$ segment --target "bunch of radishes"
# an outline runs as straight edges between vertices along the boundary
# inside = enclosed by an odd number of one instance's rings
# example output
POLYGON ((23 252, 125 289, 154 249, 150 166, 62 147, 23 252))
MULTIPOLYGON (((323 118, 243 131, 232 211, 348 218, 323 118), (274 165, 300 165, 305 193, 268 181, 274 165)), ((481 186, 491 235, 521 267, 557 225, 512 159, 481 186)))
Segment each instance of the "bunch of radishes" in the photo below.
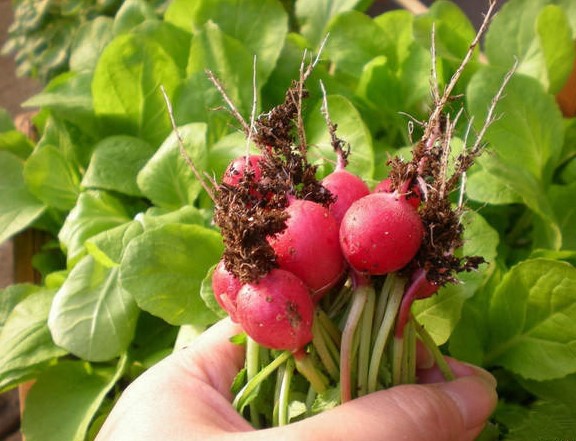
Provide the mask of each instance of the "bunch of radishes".
POLYGON ((433 109, 427 122, 422 122, 422 137, 413 147, 411 161, 391 157, 389 176, 371 189, 363 180, 346 169, 348 152, 329 116, 325 98, 323 111, 337 159, 334 171, 318 181, 315 166, 309 163, 301 110, 307 92, 303 85, 313 66, 287 91, 285 101, 248 126, 232 107, 231 111, 244 126, 247 136, 260 150, 259 154, 246 153, 229 164, 215 197, 215 222, 220 228, 225 246, 224 256, 213 271, 212 286, 217 303, 245 330, 247 349, 246 371, 241 372, 233 388, 236 408, 242 412, 250 404, 249 417, 256 427, 261 415, 270 423, 269 409, 253 406, 258 394, 274 394, 273 424, 289 423, 287 394, 295 368, 307 382, 297 381, 298 394, 304 395, 308 414, 318 396, 323 409, 385 387, 416 381, 416 340, 428 347, 445 378, 452 378, 451 370, 428 333, 410 313, 413 301, 431 296, 448 283, 457 283, 458 272, 475 270, 485 261, 479 256, 460 256, 463 228, 460 219, 465 207, 450 198, 482 149, 482 135, 494 118, 493 111, 511 74, 505 77, 474 143, 449 162, 452 138, 461 112, 452 118, 443 111, 487 24, 490 12, 457 72, 440 94, 436 81, 432 82, 433 109), (261 388, 274 371, 278 372, 275 386, 261 388))
MULTIPOLYGON (((272 349, 299 350, 312 340, 312 327, 315 305, 333 288, 342 282, 348 272, 352 275, 354 285, 364 283, 369 276, 380 276, 402 269, 413 259, 423 239, 423 225, 417 211, 420 200, 419 192, 415 186, 405 192, 391 189, 388 179, 379 184, 372 193, 362 179, 344 169, 342 160, 335 170, 322 180, 322 184, 335 198, 327 207, 318 203, 292 196, 288 197, 286 228, 280 233, 267 238, 275 253, 278 267, 257 280, 246 283, 227 270, 223 260, 218 264, 213 275, 213 290, 217 301, 232 319, 240 323, 247 334, 257 342, 272 349)), ((230 186, 237 185, 248 169, 255 183, 262 178, 261 164, 263 157, 259 155, 248 155, 236 159, 230 164, 223 177, 223 183, 230 186)), ((259 198, 255 184, 253 194, 259 198)))

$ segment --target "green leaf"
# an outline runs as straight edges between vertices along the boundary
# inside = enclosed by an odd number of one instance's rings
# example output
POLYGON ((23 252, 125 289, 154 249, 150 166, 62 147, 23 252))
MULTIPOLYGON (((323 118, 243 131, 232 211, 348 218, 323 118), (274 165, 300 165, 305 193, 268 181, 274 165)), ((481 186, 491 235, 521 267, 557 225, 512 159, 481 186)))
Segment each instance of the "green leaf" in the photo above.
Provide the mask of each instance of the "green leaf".
POLYGON ((205 305, 200 296, 200 286, 209 268, 217 262, 223 250, 221 238, 217 232, 197 225, 184 225, 170 224, 148 231, 132 240, 126 250, 120 269, 121 285, 133 295, 140 308, 160 317, 169 323, 176 325, 187 324, 205 325, 214 322, 216 317, 205 305))
POLYGON ((327 33, 327 28, 328 24, 332 19, 340 14, 351 10, 361 2, 358 0, 319 0, 315 1, 301 0, 296 0, 295 7, 295 13, 300 25, 300 32, 308 41, 313 48, 317 48, 325 37, 327 33))
POLYGON ((34 195, 48 206, 64 211, 70 211, 75 205, 80 192, 79 183, 79 171, 64 156, 63 152, 59 149, 53 146, 48 145, 41 148, 37 148, 27 160, 24 167, 24 176, 27 186, 34 195))
POLYGON ((450 338, 449 343, 450 354, 455 357, 467 362, 482 366, 484 365, 484 356, 490 335, 491 330, 488 321, 488 314, 491 299, 496 287, 500 282, 503 274, 506 270, 496 263, 490 275, 482 287, 479 288, 472 298, 466 300, 463 305, 460 319, 455 328, 450 338))
POLYGON ((175 224, 188 224, 209 225, 212 221, 212 212, 201 210, 193 206, 188 205, 173 211, 168 210, 157 207, 152 207, 143 214, 136 217, 136 219, 142 226, 144 230, 148 230, 172 223, 175 224))
POLYGON ((0 133, 1 133, 7 132, 15 130, 15 127, 11 116, 8 111, 4 108, 0 106, 0 133))
POLYGON ((6 151, 11 153, 17 156, 22 159, 26 159, 32 151, 34 147, 32 143, 22 132, 15 130, 6 131, 0 132, 0 151, 6 151))
MULTIPOLYGON (((194 37, 191 44, 187 70, 187 74, 195 84, 199 82, 202 91, 208 88, 215 90, 215 86, 206 78, 206 68, 214 73, 222 84, 231 100, 245 119, 249 118, 254 94, 252 82, 253 74, 253 64, 252 57, 246 46, 240 41, 226 34, 214 22, 208 22, 194 37), (201 74, 204 78, 196 78, 201 74)), ((216 95, 218 99, 214 102, 220 104, 225 103, 220 95, 216 95)), ((199 110, 205 112, 214 109, 204 108, 199 110)))
MULTIPOLYGON (((563 147, 564 127, 562 117, 553 97, 547 94, 535 80, 521 75, 514 75, 506 88, 504 96, 496 107, 496 115, 506 115, 493 123, 486 133, 486 140, 490 143, 490 147, 497 155, 499 160, 508 165, 522 164, 522 169, 536 178, 539 183, 549 183, 551 173, 557 164, 563 147)), ((467 93, 469 110, 478 119, 480 124, 497 89, 502 84, 503 72, 488 68, 479 71, 470 82, 467 93)))
POLYGON ((103 191, 89 190, 80 194, 77 204, 71 211, 66 219, 58 236, 66 252, 69 266, 75 264, 84 253, 84 242, 91 237, 101 232, 123 224, 131 220, 136 211, 126 200, 103 191))
MULTIPOLYGON (((262 109, 269 109, 284 101, 285 94, 294 79, 299 78, 299 69, 307 43, 303 37, 299 34, 293 33, 288 33, 283 47, 275 67, 265 84, 263 85, 261 93, 261 105, 262 109)), ((320 66, 317 66, 316 72, 320 71, 320 66)), ((308 87, 314 82, 309 80, 308 87)))
POLYGON ((572 32, 566 14, 557 6, 551 5, 552 0, 536 0, 529 2, 521 0, 508 0, 502 7, 494 19, 486 36, 485 51, 492 65, 500 66, 508 69, 516 59, 519 63, 517 71, 538 79, 544 87, 552 92, 556 91, 563 83, 572 68, 572 61, 574 56, 572 32))
POLYGON ((503 179, 498 175, 493 174, 482 168, 479 169, 469 174, 466 183, 466 195, 472 200, 496 205, 522 203, 522 197, 512 189, 505 179, 503 179))
POLYGON ((115 358, 126 351, 134 333, 138 311, 135 301, 128 292, 121 287, 118 280, 119 268, 107 268, 101 265, 90 256, 85 256, 71 271, 66 280, 55 296, 48 320, 49 329, 56 344, 82 359, 90 361, 105 361, 115 358))
MULTIPOLYGON (((428 331, 438 345, 445 344, 461 317, 461 312, 464 302, 475 294, 489 270, 484 264, 478 272, 460 274, 459 278, 462 283, 455 285, 449 285, 441 289, 436 296, 414 302, 413 311, 416 318, 428 331)), ((499 235, 477 212, 466 212, 462 220, 464 227, 464 245, 461 251, 461 255, 472 256, 483 256, 490 266, 496 258, 499 235)))
POLYGON ((39 149, 46 146, 55 146, 61 151, 66 161, 82 170, 88 167, 93 148, 94 138, 83 131, 85 126, 81 130, 78 126, 59 117, 49 117, 45 124, 42 136, 38 142, 36 148, 39 149))
MULTIPOLYGON (((153 156, 141 170, 137 177, 137 183, 143 194, 158 206, 171 209, 177 209, 184 205, 193 204, 200 192, 202 187, 180 152, 177 134, 172 133, 164 142, 153 156)), ((200 123, 192 123, 178 128, 178 132, 183 141, 184 148, 199 172, 205 169, 206 161, 206 124, 200 123)))
MULTIPOLYGON (((525 204, 545 220, 549 228, 549 239, 550 248, 559 248, 561 239, 558 226, 544 188, 549 184, 562 152, 564 133, 564 126, 561 114, 552 96, 547 94, 536 80, 522 75, 514 75, 507 86, 504 96, 496 108, 496 115, 506 115, 493 123, 486 132, 485 138, 494 154, 481 157, 479 161, 486 171, 494 175, 514 192, 521 196, 525 204)), ((469 83, 467 92, 469 112, 475 116, 475 121, 483 121, 493 96, 502 83, 503 73, 490 68, 485 68, 478 71, 469 83)))
POLYGON ((341 72, 354 78, 359 78, 365 65, 374 58, 383 54, 383 48, 389 43, 383 30, 374 20, 360 12, 352 11, 338 15, 330 24, 329 30, 330 36, 326 45, 326 53, 335 66, 337 72, 341 72))
MULTIPOLYGON (((547 196, 561 235, 561 245, 558 249, 569 250, 576 250, 576 230, 574 227, 576 224, 576 208, 573 204, 569 203, 576 193, 576 181, 571 184, 563 186, 557 185, 553 185, 548 189, 547 196)), ((544 248, 548 246, 547 233, 548 227, 541 219, 537 219, 535 223, 535 241, 532 248, 540 247, 544 248)))
MULTIPOLYGON (((207 123, 207 143, 212 144, 229 132, 232 121, 231 117, 229 113, 220 109, 224 104, 222 97, 218 91, 210 81, 204 72, 197 72, 186 79, 175 92, 174 103, 173 102, 175 118, 178 125, 182 125, 194 122, 202 122, 207 123)), ((237 94, 236 88, 233 84, 231 93, 237 94)), ((247 110, 241 110, 246 114, 247 110)), ((242 103, 235 103, 241 106, 242 103)), ((227 86, 227 90, 231 89, 227 86)))
POLYGON ((576 269, 568 264, 556 261, 543 259, 535 259, 522 262, 509 271, 495 291, 490 305, 489 318, 491 336, 484 361, 490 366, 499 365, 528 379, 545 380, 559 378, 576 371, 576 352, 574 348, 576 340, 576 292, 574 288, 576 281, 576 269))
MULTIPOLYGON (((404 135, 407 131, 407 120, 405 116, 399 115, 400 111, 408 113, 414 117, 419 118, 424 116, 423 111, 429 100, 429 80, 431 63, 429 50, 423 47, 414 40, 413 31, 414 16, 407 11, 398 10, 383 14, 373 20, 380 27, 385 43, 381 48, 381 54, 365 65, 361 75, 356 93, 367 103, 371 110, 377 114, 374 124, 385 127, 384 131, 390 131, 395 124, 404 135)), ((405 143, 410 143, 406 138, 405 143)))
POLYGON ((551 401, 562 403, 570 409, 576 410, 576 374, 572 374, 560 379, 546 381, 522 380, 521 383, 527 390, 541 399, 551 401))
POLYGON ((25 410, 22 423, 22 431, 28 441, 83 441, 91 423, 107 394, 119 378, 124 369, 125 360, 116 368, 95 368, 82 361, 65 361, 44 372, 38 379, 27 395, 25 410))
MULTIPOLYGON (((167 323, 163 320, 142 310, 138 319, 135 336, 131 345, 129 354, 130 360, 133 360, 144 369, 147 369, 171 353, 178 333, 178 328, 167 323)), ((138 369, 138 365, 131 368, 138 369)))
POLYGON ((45 206, 29 192, 25 185, 23 174, 23 165, 21 160, 10 153, 0 151, 0 243, 27 227, 44 212, 45 206))
POLYGON ((52 360, 66 354, 65 350, 56 346, 52 340, 50 333, 46 325, 55 290, 41 289, 25 296, 14 308, 8 317, 0 333, 0 390, 4 390, 34 376, 52 360))
MULTIPOLYGON (((248 57, 246 59, 252 66, 252 60, 255 55, 257 60, 258 82, 264 84, 274 67, 282 49, 288 30, 288 20, 286 12, 278 0, 244 0, 240 2, 233 0, 220 0, 216 2, 208 0, 198 0, 192 4, 186 0, 175 0, 170 3, 165 15, 165 20, 195 35, 203 31, 207 23, 212 22, 227 35, 240 42, 247 50, 248 57)), ((221 75, 224 84, 229 85, 233 83, 226 77, 221 75)), ((252 74, 246 78, 251 79, 252 74)))
POLYGON ((68 121, 79 127, 82 127, 82 132, 95 136, 99 135, 99 131, 98 122, 94 115, 91 90, 92 76, 92 71, 74 72, 70 71, 62 74, 52 79, 50 83, 38 94, 33 96, 22 104, 23 107, 37 107, 49 109, 51 114, 58 117, 60 125, 68 121))
POLYGON ((517 426, 510 427, 506 440, 513 441, 536 440, 548 441, 563 440, 569 440, 573 439, 576 432, 576 413, 573 408, 569 408, 561 403, 543 401, 539 401, 532 406, 526 418, 517 426))
POLYGON ((95 68, 99 57, 105 47, 112 39, 114 34, 112 33, 113 21, 110 17, 99 16, 82 24, 78 29, 71 47, 69 64, 72 71, 79 72, 87 71, 92 72, 95 68))
POLYGON ((129 32, 138 25, 148 20, 157 20, 156 15, 151 5, 147 2, 143 0, 125 0, 121 5, 114 18, 113 31, 115 35, 118 35, 129 32))
MULTIPOLYGON (((371 134, 365 125, 358 111, 349 100, 342 96, 336 95, 327 96, 329 113, 332 120, 337 126, 337 136, 350 144, 351 152, 347 169, 367 180, 371 179, 374 171, 374 157, 371 134)), ((321 111, 321 102, 318 102, 313 108, 305 122, 305 126, 307 137, 307 142, 310 146, 309 153, 311 160, 318 158, 328 158, 325 163, 335 164, 336 156, 330 142, 330 135, 321 111)), ((328 174, 328 170, 323 174, 328 174)))
POLYGON ((86 250, 98 263, 108 268, 112 268, 119 265, 124 251, 130 240, 142 233, 143 229, 142 225, 136 221, 132 221, 104 231, 88 239, 85 243, 86 250))
POLYGON ((36 285, 28 284, 17 284, 6 287, 5 289, 0 290, 0 334, 7 319, 12 311, 16 306, 19 303, 28 296, 39 289, 36 285))
POLYGON ((161 45, 166 52, 174 61, 180 70, 183 77, 186 70, 190 48, 191 38, 190 34, 175 26, 164 21, 156 20, 147 20, 142 23, 133 29, 132 32, 141 35, 150 40, 152 40, 161 45))
POLYGON ((180 80, 180 72, 176 64, 164 50, 161 45, 145 37, 126 33, 116 38, 106 47, 98 61, 94 74, 92 89, 94 110, 107 134, 129 134, 143 139, 155 146, 160 144, 169 132, 171 127, 169 117, 160 87, 164 87, 170 98, 180 80))
POLYGON ((142 194, 136 182, 136 178, 139 171, 152 156, 156 150, 148 143, 135 137, 123 135, 118 135, 102 139, 95 147, 91 161, 82 181, 82 186, 89 188, 96 188, 114 191, 133 196, 141 196, 142 194))
POLYGON ((474 39, 476 32, 474 27, 464 12, 455 3, 443 0, 434 2, 426 14, 418 15, 415 19, 414 26, 415 38, 428 50, 431 46, 432 27, 434 25, 436 53, 440 57, 459 64, 461 60, 468 50, 470 44, 474 39))
POLYGON ((544 61, 545 73, 546 78, 544 84, 550 93, 556 93, 562 88, 571 73, 575 57, 574 45, 572 36, 572 32, 568 18, 562 9, 559 6, 551 5, 544 7, 538 16, 536 26, 537 33, 544 61))

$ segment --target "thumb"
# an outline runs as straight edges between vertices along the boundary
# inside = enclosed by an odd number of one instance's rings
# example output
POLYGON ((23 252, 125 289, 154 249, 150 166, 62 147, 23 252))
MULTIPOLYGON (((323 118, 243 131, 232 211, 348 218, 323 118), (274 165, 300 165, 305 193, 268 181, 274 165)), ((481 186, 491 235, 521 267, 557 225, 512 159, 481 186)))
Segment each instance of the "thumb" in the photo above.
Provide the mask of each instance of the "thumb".
POLYGON ((315 417, 293 425, 293 429, 299 432, 293 439, 310 440, 314 439, 358 441, 385 440, 438 441, 456 440, 460 441, 473 440, 482 430, 486 421, 494 409, 497 401, 494 381, 489 379, 486 372, 478 370, 477 374, 459 378, 451 382, 421 385, 404 385, 381 391, 353 400, 315 417))

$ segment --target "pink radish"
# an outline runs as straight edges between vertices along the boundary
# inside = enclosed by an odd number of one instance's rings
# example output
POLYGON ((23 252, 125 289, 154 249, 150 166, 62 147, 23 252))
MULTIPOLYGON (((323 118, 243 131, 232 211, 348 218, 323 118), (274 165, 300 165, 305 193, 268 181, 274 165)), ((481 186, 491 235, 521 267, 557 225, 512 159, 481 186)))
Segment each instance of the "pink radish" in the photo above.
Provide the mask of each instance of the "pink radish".
POLYGON ((335 202, 330 205, 329 209, 339 225, 344 215, 353 202, 370 193, 368 186, 362 179, 342 168, 343 169, 337 169, 322 180, 322 185, 330 191, 336 198, 335 202))
POLYGON ((256 342, 271 349, 297 351, 312 340, 312 325, 314 313, 314 305, 308 288, 298 277, 287 271, 280 269, 274 269, 256 282, 247 283, 240 289, 237 299, 237 311, 240 322, 245 332, 256 342))
POLYGON ((278 263, 280 268, 290 271, 300 278, 311 290, 315 300, 319 299, 340 281, 345 269, 345 262, 339 243, 339 231, 338 224, 327 208, 319 204, 307 200, 293 199, 286 209, 289 216, 286 222, 287 228, 276 236, 269 238, 269 242, 276 254, 278 263))
POLYGON ((407 265, 417 252, 423 240, 423 227, 422 222, 416 210, 404 199, 393 193, 373 193, 354 202, 347 212, 342 222, 340 230, 340 241, 343 252, 351 267, 358 272, 371 275, 381 275, 396 271, 407 265))
POLYGON ((247 156, 242 156, 235 159, 229 164, 222 178, 222 182, 235 187, 249 169, 254 175, 254 182, 257 182, 261 179, 262 173, 259 163, 263 160, 263 157, 259 155, 249 155, 247 156))
POLYGON ((214 270, 212 278, 212 287, 216 301, 228 314, 233 321, 238 322, 236 311, 236 299, 242 284, 238 278, 237 278, 225 268, 224 262, 222 259, 217 265, 214 270))
MULTIPOLYGON (((403 196, 407 202, 415 208, 418 208, 422 201, 422 193, 418 185, 414 184, 408 192, 403 196)), ((387 193, 391 193, 393 192, 391 180, 388 177, 376 185, 373 191, 375 193, 382 192, 387 193)))

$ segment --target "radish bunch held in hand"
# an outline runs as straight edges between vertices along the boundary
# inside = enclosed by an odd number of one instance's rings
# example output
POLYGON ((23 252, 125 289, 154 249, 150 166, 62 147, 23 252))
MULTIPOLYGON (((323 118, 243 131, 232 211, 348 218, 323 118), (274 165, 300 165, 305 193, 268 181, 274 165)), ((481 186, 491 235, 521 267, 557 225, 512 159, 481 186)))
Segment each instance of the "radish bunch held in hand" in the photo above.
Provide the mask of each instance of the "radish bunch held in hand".
POLYGON ((461 179, 482 150, 479 138, 448 165, 451 138, 457 125, 443 111, 458 78, 454 77, 442 95, 434 89, 434 107, 408 162, 396 157, 389 159, 390 173, 371 190, 361 178, 347 170, 350 148, 336 136, 336 125, 331 122, 325 98, 322 111, 337 161, 332 171, 320 180, 316 165, 310 163, 302 119, 302 100, 308 96, 303 84, 312 71, 311 65, 287 92, 283 103, 257 118, 251 126, 241 121, 249 138, 259 150, 258 154, 246 154, 231 161, 216 191, 214 220, 221 232, 226 251, 213 271, 212 288, 217 302, 246 333, 247 356, 246 367, 233 384, 236 408, 257 427, 283 424, 371 392, 399 384, 416 382, 415 356, 417 340, 426 346, 447 378, 451 378, 451 371, 427 331, 418 323, 410 311, 414 301, 434 295, 444 285, 458 282, 457 273, 476 270, 485 260, 480 256, 461 256, 463 227, 460 221, 465 208, 462 203, 454 204, 451 195, 460 188, 461 179), (291 417, 290 395, 301 397, 302 411, 291 417), (264 404, 272 400, 273 409, 264 404))

